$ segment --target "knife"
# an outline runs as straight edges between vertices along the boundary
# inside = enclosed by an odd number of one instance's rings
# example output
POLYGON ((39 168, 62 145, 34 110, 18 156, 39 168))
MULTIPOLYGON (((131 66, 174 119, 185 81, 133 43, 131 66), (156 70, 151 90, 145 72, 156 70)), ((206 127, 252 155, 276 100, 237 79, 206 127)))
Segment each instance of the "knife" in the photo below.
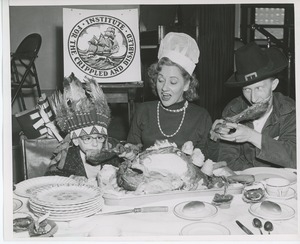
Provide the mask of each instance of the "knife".
POLYGON ((143 213, 160 212, 168 212, 168 207, 166 206, 156 206, 152 207, 146 207, 136 208, 125 210, 116 211, 103 213, 102 212, 95 214, 98 215, 117 215, 131 213, 143 213))
POLYGON ((241 229, 247 234, 249 235, 253 235, 253 233, 241 223, 237 220, 236 221, 236 222, 241 229))

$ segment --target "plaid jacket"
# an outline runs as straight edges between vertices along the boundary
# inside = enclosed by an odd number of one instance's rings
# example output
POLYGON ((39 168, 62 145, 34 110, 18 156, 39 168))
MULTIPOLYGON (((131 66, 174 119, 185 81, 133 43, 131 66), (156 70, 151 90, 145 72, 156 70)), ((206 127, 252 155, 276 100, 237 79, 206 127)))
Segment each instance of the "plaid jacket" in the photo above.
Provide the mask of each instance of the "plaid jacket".
MULTIPOLYGON (((228 167, 235 171, 242 170, 252 167, 279 167, 296 168, 296 116, 295 101, 279 93, 273 93, 273 110, 266 122, 262 130, 262 146, 260 150, 250 143, 238 143, 223 141, 220 142, 219 155, 218 160, 227 162, 228 167)), ((238 97, 231 101, 226 107, 223 112, 223 117, 228 117, 239 113, 248 107, 242 97, 238 97)), ((253 124, 248 122, 247 125, 253 129, 253 124)))

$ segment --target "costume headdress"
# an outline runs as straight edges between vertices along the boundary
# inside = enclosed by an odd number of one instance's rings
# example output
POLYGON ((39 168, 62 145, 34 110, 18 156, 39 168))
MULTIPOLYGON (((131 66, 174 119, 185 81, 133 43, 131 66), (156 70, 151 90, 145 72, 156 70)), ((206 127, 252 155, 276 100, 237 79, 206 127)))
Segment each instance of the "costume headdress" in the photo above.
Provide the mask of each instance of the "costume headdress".
POLYGON ((70 76, 64 79, 64 90, 63 94, 58 92, 54 101, 54 107, 56 115, 56 121, 59 128, 64 132, 69 133, 71 138, 75 138, 86 135, 93 134, 103 134, 107 135, 107 130, 110 120, 110 109, 103 91, 94 79, 85 79, 86 84, 84 88, 81 82, 72 73, 70 76))
POLYGON ((186 34, 182 33, 170 32, 165 36, 161 42, 158 54, 158 59, 165 57, 169 58, 173 62, 178 64, 183 67, 191 76, 198 62, 198 60, 200 55, 200 51, 196 42, 193 38, 186 34))
POLYGON ((225 85, 232 87, 242 87, 247 86, 271 77, 277 74, 285 68, 287 67, 288 63, 286 56, 281 52, 279 48, 275 47, 268 48, 263 50, 254 42, 248 44, 237 49, 235 53, 236 68, 236 72, 226 81, 225 85))

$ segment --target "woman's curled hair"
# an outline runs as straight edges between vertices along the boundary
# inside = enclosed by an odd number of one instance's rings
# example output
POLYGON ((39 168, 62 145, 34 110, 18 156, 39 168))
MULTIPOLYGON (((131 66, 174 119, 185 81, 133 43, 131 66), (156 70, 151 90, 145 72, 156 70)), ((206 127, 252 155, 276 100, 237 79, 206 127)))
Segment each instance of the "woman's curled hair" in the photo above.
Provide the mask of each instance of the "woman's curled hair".
POLYGON ((198 91, 199 82, 196 78, 195 74, 193 72, 192 76, 183 68, 179 65, 171 61, 169 58, 163 57, 158 62, 151 65, 148 70, 149 81, 151 88, 152 92, 157 96, 158 95, 157 93, 156 86, 158 74, 161 70, 163 65, 171 66, 175 66, 179 68, 183 76, 185 81, 186 81, 190 80, 190 84, 188 90, 183 93, 183 97, 188 101, 193 101, 198 99, 198 94, 197 89, 198 91))

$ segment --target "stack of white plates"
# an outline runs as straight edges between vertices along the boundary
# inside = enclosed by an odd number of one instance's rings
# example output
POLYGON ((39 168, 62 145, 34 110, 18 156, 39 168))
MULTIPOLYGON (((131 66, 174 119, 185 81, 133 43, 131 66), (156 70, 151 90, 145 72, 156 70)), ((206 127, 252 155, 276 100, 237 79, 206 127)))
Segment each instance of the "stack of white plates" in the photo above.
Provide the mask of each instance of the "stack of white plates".
POLYGON ((29 200, 29 206, 36 216, 41 216, 49 212, 50 214, 48 219, 56 221, 69 221, 93 215, 102 209, 104 202, 100 188, 88 185, 62 184, 64 185, 53 185, 47 186, 40 188, 35 192, 32 195, 29 200))

